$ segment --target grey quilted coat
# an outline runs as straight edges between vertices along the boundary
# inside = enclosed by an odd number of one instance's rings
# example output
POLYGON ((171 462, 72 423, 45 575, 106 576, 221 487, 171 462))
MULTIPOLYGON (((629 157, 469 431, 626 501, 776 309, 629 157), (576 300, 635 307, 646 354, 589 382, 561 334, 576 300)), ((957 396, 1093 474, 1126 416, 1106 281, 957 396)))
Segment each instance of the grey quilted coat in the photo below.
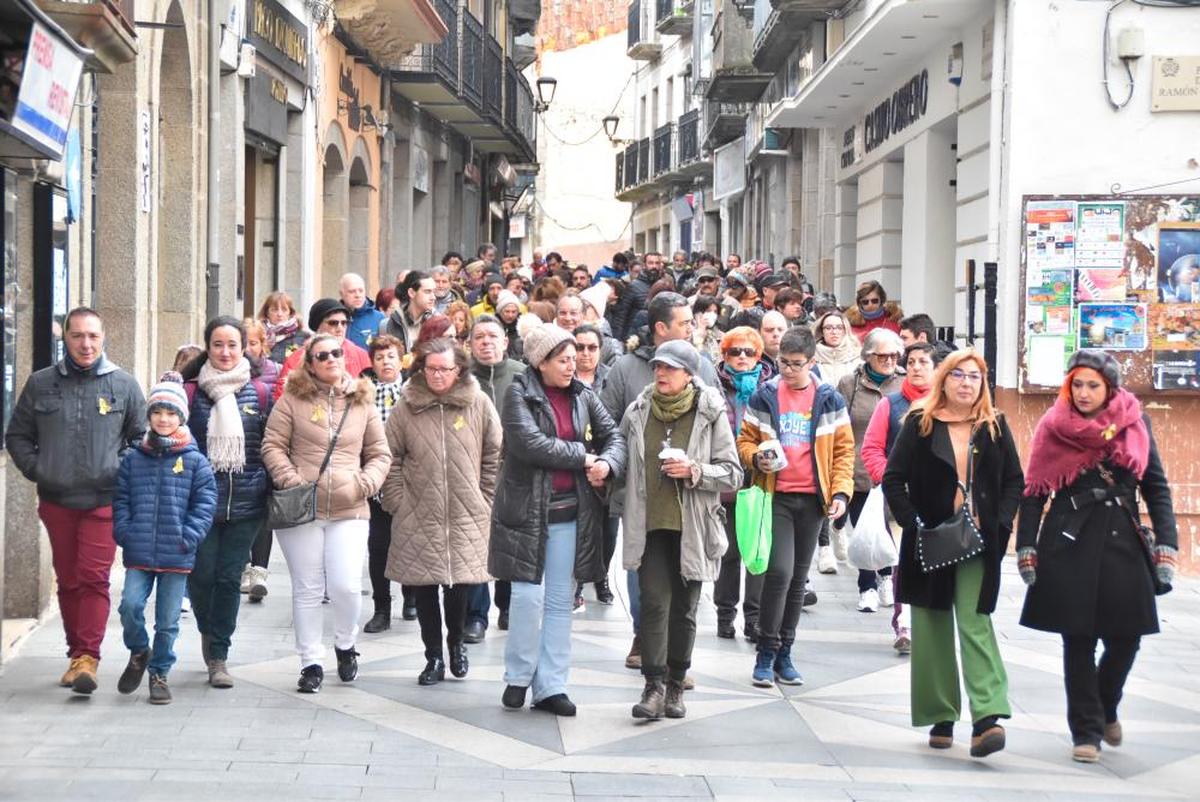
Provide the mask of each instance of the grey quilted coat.
POLYGON ((388 418, 385 431, 394 461, 382 488, 382 507, 393 515, 392 534, 386 569, 387 578, 407 585, 432 585, 479 584, 490 580, 487 569, 490 516, 499 471, 501 447, 501 424, 495 408, 472 375, 465 372, 447 393, 439 396, 430 390, 422 373, 416 373, 403 389, 401 399, 388 418))

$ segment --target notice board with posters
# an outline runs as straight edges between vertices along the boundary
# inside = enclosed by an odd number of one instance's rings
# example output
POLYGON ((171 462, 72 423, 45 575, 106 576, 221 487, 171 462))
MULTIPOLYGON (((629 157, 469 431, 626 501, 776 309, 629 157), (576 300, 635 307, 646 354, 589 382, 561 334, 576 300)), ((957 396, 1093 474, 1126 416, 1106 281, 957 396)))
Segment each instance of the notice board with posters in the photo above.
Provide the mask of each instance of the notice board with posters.
POLYGON ((1121 364, 1125 385, 1138 395, 1200 395, 1200 196, 1139 195, 1135 196, 1028 196, 1022 198, 1020 388, 1023 393, 1055 393, 1063 381, 1068 358, 1078 348, 1098 348, 1110 352, 1121 364))

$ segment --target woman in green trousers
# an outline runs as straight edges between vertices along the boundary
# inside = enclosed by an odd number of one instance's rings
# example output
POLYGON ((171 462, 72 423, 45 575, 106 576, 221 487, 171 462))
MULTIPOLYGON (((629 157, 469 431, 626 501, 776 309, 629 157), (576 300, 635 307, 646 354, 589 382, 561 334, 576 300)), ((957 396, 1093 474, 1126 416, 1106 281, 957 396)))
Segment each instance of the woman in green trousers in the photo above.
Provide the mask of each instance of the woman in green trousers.
POLYGON ((960 717, 959 671, 954 648, 956 629, 960 644, 963 683, 967 690, 973 727, 970 754, 979 758, 1005 748, 1005 731, 998 720, 1012 716, 1007 697, 1007 679, 990 616, 995 609, 1000 581, 1000 568, 1023 490, 1023 476, 1015 443, 1005 420, 991 405, 985 361, 975 351, 959 350, 946 357, 935 374, 929 395, 914 403, 891 451, 882 484, 890 509, 902 528, 897 599, 912 606, 911 704, 913 726, 930 726, 929 746, 940 750, 953 745, 953 724, 960 717), (969 511, 983 540, 983 551, 967 559, 926 571, 917 552, 918 530, 943 523, 961 509, 969 493, 969 511))

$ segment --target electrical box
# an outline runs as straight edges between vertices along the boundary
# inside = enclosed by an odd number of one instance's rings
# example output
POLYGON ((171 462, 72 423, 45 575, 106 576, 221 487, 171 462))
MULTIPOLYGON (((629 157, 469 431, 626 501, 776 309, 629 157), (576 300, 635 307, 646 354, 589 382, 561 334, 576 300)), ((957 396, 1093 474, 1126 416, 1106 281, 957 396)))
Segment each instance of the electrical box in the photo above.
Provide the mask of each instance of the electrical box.
POLYGON ((1144 29, 1132 26, 1122 29, 1118 34, 1116 51, 1119 58, 1124 59, 1137 59, 1143 57, 1145 53, 1144 29))

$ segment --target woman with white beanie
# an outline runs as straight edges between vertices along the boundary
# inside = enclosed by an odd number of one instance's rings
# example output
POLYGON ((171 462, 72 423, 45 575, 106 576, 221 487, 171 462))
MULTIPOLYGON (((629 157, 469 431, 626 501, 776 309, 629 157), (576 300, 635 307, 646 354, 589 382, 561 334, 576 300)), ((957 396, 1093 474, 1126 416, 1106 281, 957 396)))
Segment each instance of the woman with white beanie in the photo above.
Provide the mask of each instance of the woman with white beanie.
POLYGON ((625 467, 626 447, 617 426, 595 394, 575 378, 575 341, 570 332, 547 323, 530 331, 525 338, 525 356, 530 366, 510 384, 503 407, 502 426, 505 432, 501 473, 493 507, 487 572, 496 578, 512 582, 509 637, 506 645, 503 705, 509 709, 523 708, 527 691, 533 686, 533 708, 566 716, 575 716, 576 708, 566 694, 570 657, 571 611, 576 583, 603 580, 603 509, 598 489, 619 477, 625 467))

